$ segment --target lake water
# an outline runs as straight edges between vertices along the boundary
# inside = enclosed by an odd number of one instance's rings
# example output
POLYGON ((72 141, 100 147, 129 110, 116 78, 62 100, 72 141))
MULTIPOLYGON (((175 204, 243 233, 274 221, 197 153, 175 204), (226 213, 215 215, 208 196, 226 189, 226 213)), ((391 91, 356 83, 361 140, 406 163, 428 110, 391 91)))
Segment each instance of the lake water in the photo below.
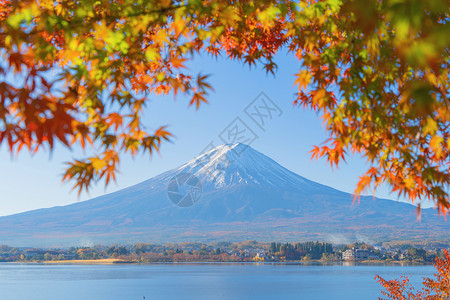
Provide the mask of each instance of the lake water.
POLYGON ((432 276, 435 269, 431 266, 374 266, 360 265, 278 264, 161 264, 139 265, 48 265, 10 264, 2 263, 0 267, 0 300, 7 300, 100 300, 142 300, 144 295, 146 300, 175 299, 215 300, 226 299, 337 299, 376 299, 380 295, 381 286, 373 279, 377 273, 386 279, 398 278, 402 275, 408 275, 413 283, 420 283, 423 276, 432 276))

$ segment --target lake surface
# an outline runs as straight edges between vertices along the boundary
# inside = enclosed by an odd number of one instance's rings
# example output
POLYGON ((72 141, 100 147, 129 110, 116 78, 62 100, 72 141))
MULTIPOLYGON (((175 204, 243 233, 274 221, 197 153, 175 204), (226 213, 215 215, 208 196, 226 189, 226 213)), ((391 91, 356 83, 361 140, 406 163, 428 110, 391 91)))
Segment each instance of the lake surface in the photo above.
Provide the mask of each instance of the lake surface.
POLYGON ((0 300, 11 300, 95 300, 103 299, 110 300, 142 300, 144 295, 146 300, 173 299, 213 300, 218 299, 337 299, 377 299, 380 295, 381 286, 373 279, 377 273, 386 279, 400 278, 401 275, 408 275, 414 284, 419 284, 424 276, 432 276, 435 269, 431 266, 372 266, 362 265, 276 264, 210 264, 206 263, 192 264, 111 265, 40 265, 0 263, 0 300))

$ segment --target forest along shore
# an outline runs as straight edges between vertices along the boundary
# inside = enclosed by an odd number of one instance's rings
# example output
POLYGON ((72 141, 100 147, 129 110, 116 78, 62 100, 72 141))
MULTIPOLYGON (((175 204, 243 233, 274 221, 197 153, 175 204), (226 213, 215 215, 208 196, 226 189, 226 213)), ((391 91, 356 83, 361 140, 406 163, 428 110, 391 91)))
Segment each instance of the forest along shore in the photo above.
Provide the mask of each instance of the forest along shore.
POLYGON ((0 262, 63 264, 103 264, 138 263, 229 262, 254 262, 293 263, 306 262, 329 263, 394 264, 430 264, 443 255, 443 249, 449 246, 445 244, 412 245, 407 243, 384 244, 374 246, 361 242, 344 245, 335 245, 323 242, 273 243, 251 241, 234 243, 230 242, 206 243, 183 243, 159 245, 155 244, 141 243, 130 245, 115 245, 109 246, 99 245, 88 247, 73 247, 66 249, 50 249, 22 248, 0 245, 0 262))

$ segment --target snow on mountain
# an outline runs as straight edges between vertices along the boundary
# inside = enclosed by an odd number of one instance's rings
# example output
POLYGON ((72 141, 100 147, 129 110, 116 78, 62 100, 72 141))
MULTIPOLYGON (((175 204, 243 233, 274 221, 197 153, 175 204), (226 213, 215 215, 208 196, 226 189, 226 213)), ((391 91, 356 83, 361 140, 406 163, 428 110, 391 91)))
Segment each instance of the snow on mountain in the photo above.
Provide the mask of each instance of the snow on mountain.
POLYGON ((201 180, 202 184, 206 187, 222 188, 240 184, 270 185, 278 188, 283 187, 301 185, 316 189, 319 185, 296 174, 283 167, 268 157, 257 151, 247 145, 240 143, 235 144, 227 144, 219 146, 205 153, 176 169, 174 173, 182 173, 186 172, 194 175, 201 180))

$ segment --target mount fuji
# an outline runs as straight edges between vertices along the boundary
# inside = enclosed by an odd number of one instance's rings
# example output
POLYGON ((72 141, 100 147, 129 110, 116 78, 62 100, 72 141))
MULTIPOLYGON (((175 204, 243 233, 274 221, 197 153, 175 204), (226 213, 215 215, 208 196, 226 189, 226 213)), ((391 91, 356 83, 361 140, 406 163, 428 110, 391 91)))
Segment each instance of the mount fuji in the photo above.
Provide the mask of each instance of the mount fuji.
POLYGON ((16 246, 63 246, 104 243, 167 242, 196 241, 236 241, 252 239, 263 241, 294 241, 317 240, 336 242, 348 242, 362 240, 374 242, 394 240, 432 240, 449 241, 450 224, 433 209, 423 209, 421 222, 417 220, 415 206, 401 202, 362 196, 359 203, 354 203, 351 195, 309 180, 288 170, 261 153, 246 145, 239 144, 222 145, 177 168, 125 189, 86 201, 69 205, 35 210, 0 218, 0 243, 16 246))

